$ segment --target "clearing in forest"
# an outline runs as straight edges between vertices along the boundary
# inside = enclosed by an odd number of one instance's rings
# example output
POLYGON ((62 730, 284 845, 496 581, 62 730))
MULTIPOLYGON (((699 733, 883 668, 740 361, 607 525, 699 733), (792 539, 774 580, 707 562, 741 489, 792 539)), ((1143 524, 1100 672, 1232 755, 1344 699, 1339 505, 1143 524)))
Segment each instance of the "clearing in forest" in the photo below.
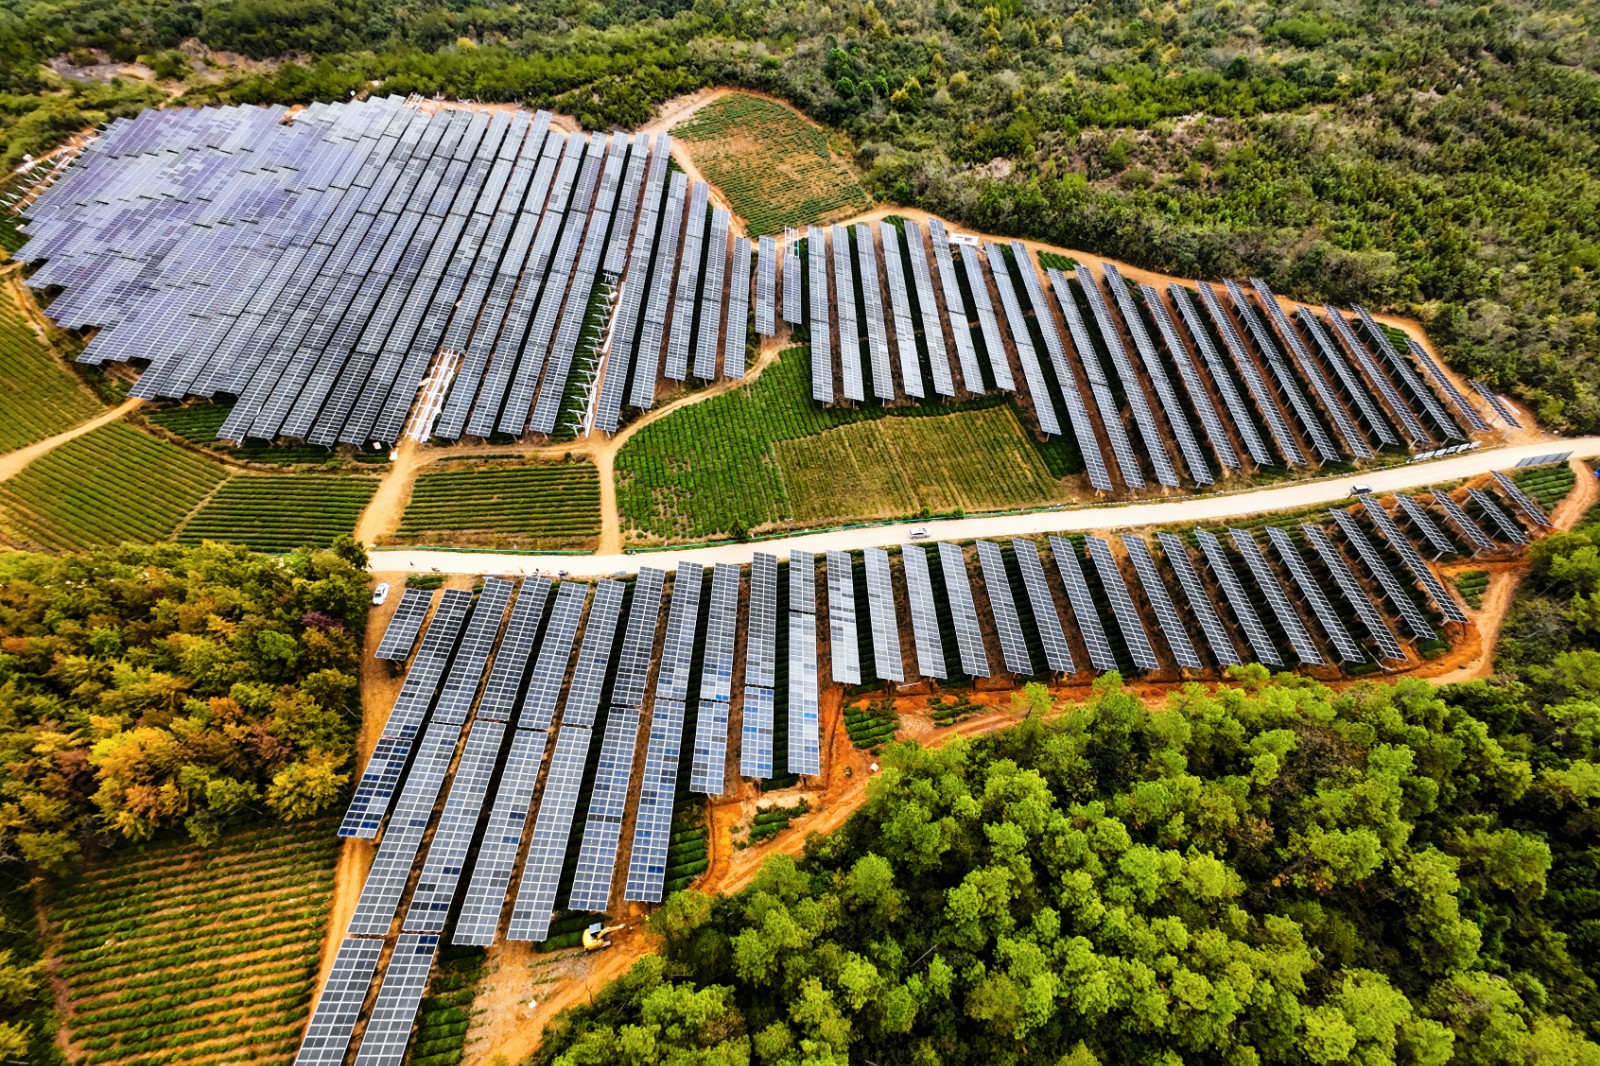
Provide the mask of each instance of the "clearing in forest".
POLYGON ((752 235, 781 233, 783 229, 859 212, 868 206, 871 200, 848 166, 833 157, 825 133, 787 106, 745 93, 732 93, 713 100, 672 131, 677 138, 690 143, 693 160, 706 177, 722 191, 734 211, 745 220, 752 235))
POLYGON ((101 406, 31 326, 12 283, 0 284, 0 453, 9 452, 64 431, 91 418, 101 410, 101 406))
POLYGON ((313 992, 333 887, 338 840, 326 820, 241 831, 210 847, 173 841, 129 850, 93 866, 49 903, 48 912, 69 1000, 64 1025, 74 1046, 88 1052, 83 1061, 98 1063, 287 1063, 295 1051, 313 992))
POLYGON ((14 545, 69 550, 115 545, 124 541, 151 543, 170 539, 186 517, 228 477, 221 466, 121 423, 112 423, 65 443, 34 461, 14 477, 0 484, 0 529, 14 545))
POLYGON ((459 543, 553 549, 595 548, 600 528, 599 480, 595 467, 589 462, 560 462, 525 465, 478 463, 459 469, 422 473, 417 479, 394 541, 416 543, 443 540, 459 543))

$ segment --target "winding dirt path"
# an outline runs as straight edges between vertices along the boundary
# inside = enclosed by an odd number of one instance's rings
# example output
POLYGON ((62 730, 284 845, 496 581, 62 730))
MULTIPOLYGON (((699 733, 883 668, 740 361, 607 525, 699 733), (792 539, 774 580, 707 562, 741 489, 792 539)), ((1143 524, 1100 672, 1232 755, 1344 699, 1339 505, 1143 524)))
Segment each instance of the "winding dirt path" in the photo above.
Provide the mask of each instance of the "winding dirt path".
POLYGON ((73 428, 17 450, 0 456, 0 482, 10 479, 34 461, 65 443, 125 417, 137 409, 145 402, 141 399, 131 398, 116 406, 73 428))

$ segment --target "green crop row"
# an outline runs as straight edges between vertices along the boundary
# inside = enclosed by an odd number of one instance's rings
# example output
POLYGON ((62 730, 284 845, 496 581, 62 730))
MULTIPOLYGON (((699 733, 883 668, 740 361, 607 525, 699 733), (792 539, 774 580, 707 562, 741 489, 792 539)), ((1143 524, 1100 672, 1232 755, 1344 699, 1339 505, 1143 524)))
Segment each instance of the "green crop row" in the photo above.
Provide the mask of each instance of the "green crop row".
POLYGON ((553 463, 526 466, 473 468, 420 474, 397 532, 403 537, 428 537, 439 534, 475 536, 526 536, 534 542, 593 539, 600 528, 600 489, 597 469, 590 463, 553 463))
POLYGON ((0 454, 57 434, 94 416, 101 407, 65 364, 64 359, 43 340, 28 321, 13 289, 8 285, 0 288, 0 454))
POLYGON ((1514 474, 1512 480, 1525 493, 1533 499, 1547 512, 1552 510, 1568 495, 1576 481, 1576 474, 1570 466, 1564 463, 1553 466, 1530 468, 1514 474))
POLYGON ((260 551, 285 552, 304 546, 325 547, 335 536, 352 533, 360 515, 377 489, 375 478, 285 474, 240 476, 231 479, 186 522, 177 538, 182 542, 195 543, 208 539, 241 543, 260 551))

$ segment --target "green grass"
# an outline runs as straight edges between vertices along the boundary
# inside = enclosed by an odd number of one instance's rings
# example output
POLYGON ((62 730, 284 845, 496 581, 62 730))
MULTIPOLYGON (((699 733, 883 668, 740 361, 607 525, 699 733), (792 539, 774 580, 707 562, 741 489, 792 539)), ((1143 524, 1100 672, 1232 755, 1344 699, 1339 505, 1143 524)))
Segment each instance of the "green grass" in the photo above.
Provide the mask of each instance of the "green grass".
POLYGON ((600 529, 599 479, 594 465, 585 462, 509 466, 489 465, 419 474, 396 536, 403 541, 422 542, 444 539, 524 547, 573 548, 593 547, 600 529))
MULTIPOLYGON (((232 402, 207 402, 148 411, 143 415, 148 421, 194 445, 214 452, 230 460, 275 465, 337 465, 340 461, 337 455, 321 447, 304 444, 251 442, 241 448, 231 442, 217 439, 217 434, 232 408, 232 402)), ((364 453, 357 458, 362 462, 388 462, 388 452, 364 453)))
POLYGON ((70 551, 127 542, 152 543, 172 538, 186 517, 227 478, 222 468, 179 447, 117 422, 69 441, 33 462, 10 480, 0 484, 0 524, 15 543, 70 551))
POLYGON ((1455 575, 1454 583, 1457 591, 1468 606, 1474 609, 1480 609, 1489 581, 1489 572, 1482 570, 1472 570, 1455 575))
POLYGON ((1001 491, 982 498, 985 506, 998 509, 1043 500, 1045 482, 1053 482, 1046 453, 1021 426, 1005 398, 998 396, 961 404, 821 409, 810 400, 808 350, 795 346, 746 385, 680 409, 638 430, 616 458, 618 504, 624 529, 643 540, 697 540, 819 521, 829 509, 833 522, 905 512, 911 486, 921 489, 943 506, 993 481, 995 468, 983 460, 990 455, 1016 456, 1003 472, 1010 481, 1025 466, 1029 490, 1016 499, 1001 491), (902 461, 899 477, 912 479, 903 492, 892 472, 883 483, 899 497, 885 497, 853 509, 829 504, 819 493, 862 495, 828 476, 827 462, 812 455, 810 447, 829 448, 818 436, 840 427, 880 420, 886 425, 879 431, 902 461), (965 465, 958 488, 944 485, 956 460, 965 465), (934 456, 906 455, 937 440, 945 450, 934 456), (961 448, 945 447, 958 439, 965 441, 961 448), (789 485, 791 477, 804 479, 806 484, 789 485))
POLYGON ((186 544, 208 539, 243 544, 256 551, 285 552, 301 547, 324 547, 340 534, 350 534, 377 487, 376 478, 281 474, 237 476, 227 481, 183 526, 177 539, 186 544))
POLYGON ((58 354, 31 327, 11 285, 0 286, 0 453, 8 452, 64 431, 91 418, 102 409, 58 354))
POLYGON ((734 93, 711 102, 671 132, 677 137, 691 143, 690 154, 707 179, 724 193, 734 211, 747 221, 752 235, 774 234, 791 227, 865 209, 871 201, 850 169, 832 156, 825 131, 811 124, 789 107, 757 96, 734 93))
POLYGON ((1568 494, 1576 482, 1576 474, 1570 465, 1563 463, 1549 466, 1523 469, 1512 474, 1511 479, 1521 490, 1533 499, 1547 512, 1552 511, 1568 494))
POLYGON ((471 1006, 483 974, 484 953, 481 948, 443 948, 429 983, 428 993, 421 1003, 417 1030, 412 1041, 407 1062, 412 1066, 453 1066, 463 1060, 465 1038, 471 1015, 471 1006))
POLYGON ((209 848, 187 843, 160 843, 117 855, 93 867, 49 902, 48 915, 59 944, 59 976, 65 981, 69 1008, 63 1022, 72 1040, 85 1050, 82 1063, 197 1064, 287 1063, 292 1059, 312 998, 333 885, 338 843, 331 823, 320 821, 292 826, 274 826, 238 833, 209 848))
POLYGON ((895 731, 899 728, 899 718, 888 701, 871 702, 864 710, 852 704, 844 708, 844 721, 847 733, 856 748, 868 750, 878 750, 885 743, 893 740, 895 731))

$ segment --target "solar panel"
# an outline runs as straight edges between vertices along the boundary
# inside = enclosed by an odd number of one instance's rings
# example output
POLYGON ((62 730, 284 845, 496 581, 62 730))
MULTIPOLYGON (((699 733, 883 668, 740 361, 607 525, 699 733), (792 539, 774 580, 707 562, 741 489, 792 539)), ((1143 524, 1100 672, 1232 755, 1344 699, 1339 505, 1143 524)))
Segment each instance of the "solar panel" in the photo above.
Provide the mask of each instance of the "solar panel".
POLYGON ((533 654, 534 644, 553 582, 543 576, 524 579, 489 671, 489 676, 477 705, 476 718, 503 721, 509 721, 521 688, 522 679, 533 654))
POLYGON ((649 409, 653 405, 668 317, 671 311, 672 287, 677 273, 673 268, 679 257, 679 241, 687 195, 687 178, 681 172, 671 175, 665 211, 662 217, 660 236, 635 361, 629 403, 636 408, 649 409))
POLYGON ((788 575, 789 579, 789 589, 788 602, 790 611, 812 614, 816 614, 815 585, 815 558, 812 552, 800 550, 791 550, 788 575))
POLYGON ((889 302, 894 325, 895 352, 898 358, 903 386, 907 396, 920 399, 925 396, 913 321, 913 311, 904 272, 899 230, 886 219, 878 223, 884 251, 883 260, 888 284, 889 302))
POLYGON ((1075 667, 1056 606, 1048 584, 1036 544, 1031 539, 1013 538, 1012 545, 1028 598, 1036 629, 1041 641, 1049 670, 1056 673, 1075 672, 1075 667))
POLYGON ((789 616, 789 636, 788 745, 787 768, 791 774, 814 775, 820 774, 819 706, 816 622, 815 614, 791 612, 789 616))
POLYGON ((714 568, 700 691, 700 699, 728 702, 731 698, 740 587, 740 567, 720 562, 714 568))
POLYGON ((1418 502, 1403 494, 1396 494, 1396 501, 1412 525, 1427 542, 1438 557, 1456 554, 1456 549, 1418 502))
POLYGON ((1447 620, 1465 624, 1467 620, 1465 613, 1429 568, 1412 543, 1377 500, 1364 495, 1361 499, 1367 514, 1417 582, 1447 620))
POLYGON ((658 693, 652 712, 643 773, 635 816, 631 854, 623 898, 629 901, 660 902, 663 893, 674 803, 679 755, 685 708, 681 701, 663 697, 658 693))
POLYGON ((972 594, 970 579, 960 546, 943 541, 937 546, 952 619, 956 630, 958 650, 964 674, 976 677, 986 677, 991 674, 972 594))
POLYGON ((1070 541, 1053 535, 1049 541, 1054 559, 1093 668, 1100 671, 1114 671, 1120 668, 1104 632, 1098 612, 1083 573, 1076 551, 1070 541))
POLYGON ((1243 663, 1238 651, 1219 616, 1182 541, 1174 534, 1163 532, 1157 534, 1157 538, 1185 596, 1192 613, 1198 622, 1215 659, 1224 668, 1243 663))
POLYGON ((558 586, 556 601, 544 634, 526 691, 517 726, 523 729, 548 729, 553 720, 572 652, 588 589, 586 584, 568 582, 558 586))
POLYGON ((1142 537, 1123 533, 1122 541, 1141 585, 1153 609, 1174 658, 1182 668, 1201 669, 1203 664, 1161 578, 1154 559, 1142 537))
POLYGON ((1367 347, 1361 343, 1341 313, 1330 305, 1324 305, 1323 310, 1336 338, 1347 353, 1355 359, 1367 381, 1374 384, 1412 447, 1422 447, 1432 443, 1432 438, 1388 377, 1376 363, 1367 347))
POLYGON ((1483 551, 1494 551, 1495 544, 1482 529, 1447 492, 1432 492, 1431 497, 1435 503, 1439 505, 1457 531, 1471 547, 1474 556, 1483 551))
POLYGON ((1407 343, 1411 354, 1423 367, 1439 388, 1444 393, 1473 430, 1480 432, 1488 432, 1491 428, 1488 424, 1455 385, 1438 362, 1414 339, 1408 338, 1407 343))
POLYGON ((1017 356, 1032 405, 1042 431, 1049 435, 1060 435, 1061 429, 1050 393, 1019 302, 1001 246, 993 242, 985 242, 985 251, 996 289, 999 294, 1017 356))
POLYGON ((404 931, 442 933, 469 855, 488 789, 499 759, 506 726, 498 721, 475 720, 470 729, 438 824, 429 843, 427 856, 401 927, 404 931))
POLYGON ((1175 487, 1178 483, 1177 475, 1165 447, 1159 427, 1149 406, 1141 379, 1132 366, 1099 287, 1088 268, 1080 264, 1076 268, 1077 280, 1086 298, 1099 331, 1101 340, 1122 385, 1124 398, 1139 430, 1143 446, 1150 460, 1158 481, 1164 485, 1175 487))
POLYGON ((680 562, 676 570, 663 651, 657 682, 657 699, 668 699, 682 702, 688 699, 700 601, 704 585, 704 567, 698 563, 680 562))
POLYGON ((388 934, 456 749, 460 725, 437 722, 430 724, 421 741, 368 874, 347 929, 347 934, 381 936, 388 934))
POLYGON ((1052 267, 1048 271, 1053 294, 1067 324, 1073 347, 1087 379, 1099 413, 1102 426, 1125 484, 1134 489, 1143 489, 1146 485, 1142 470, 1123 426, 1121 413, 1101 362, 1073 295, 1070 282, 1060 270, 1052 267))
MULTIPOLYGON (((1278 385, 1279 394, 1284 397, 1323 462, 1337 462, 1341 455, 1299 386, 1298 381, 1278 350, 1270 332, 1255 311, 1237 282, 1227 278, 1224 284, 1236 313, 1256 343, 1257 349, 1278 385)), ((1340 408, 1340 417, 1348 420, 1340 408)))
MULTIPOLYGON (((1172 386, 1127 285, 1113 263, 1101 262, 1105 286, 1111 291, 1116 305, 1143 364, 1149 382, 1173 432, 1191 476, 1197 484, 1208 485, 1214 482, 1209 466, 1194 435, 1183 406, 1172 386)), ((1115 329, 1115 316, 1108 313, 1107 320, 1115 329)), ((1210 401, 1201 394, 1205 403, 1210 401)))
POLYGON ((1491 474, 1495 481, 1506 495, 1535 526, 1542 528, 1554 528, 1554 524, 1542 508, 1516 485, 1513 481, 1501 472, 1496 471, 1491 474))
POLYGON ((539 763, 543 761, 547 735, 541 730, 518 730, 513 733, 505 762, 478 848, 478 854, 450 943, 488 948, 494 941, 502 909, 506 908, 506 892, 522 846, 522 839, 533 802, 534 783, 539 780, 539 763))
POLYGON ((875 675, 882 680, 904 681, 904 670, 888 553, 882 548, 866 548, 864 552, 870 621, 873 638, 875 675))
POLYGON ((1449 439, 1459 440, 1464 439, 1464 435, 1439 402, 1403 357, 1395 350, 1386 333, 1363 307, 1357 305, 1353 307, 1368 335, 1407 390, 1429 416, 1444 436, 1449 439))
MULTIPOLYGON (((1259 433, 1256 424, 1238 391, 1223 359, 1206 329, 1203 318, 1188 289, 1171 282, 1167 290, 1185 323, 1196 346, 1200 350, 1208 376, 1221 397, 1232 421, 1253 463, 1259 467, 1273 465, 1274 461, 1259 433)), ((1165 336, 1172 323, 1164 305, 1158 300, 1151 303, 1165 336)), ((1176 341, 1181 345, 1181 339, 1174 328, 1168 339, 1169 347, 1176 341)))
POLYGON ((1500 532, 1503 539, 1515 544, 1522 545, 1529 543, 1529 539, 1523 531, 1489 494, 1474 488, 1467 488, 1469 498, 1478 506, 1479 510, 1500 532))
MULTIPOLYGON (((1196 366, 1191 352, 1182 339, 1163 302, 1159 290, 1147 284, 1140 284, 1140 293, 1182 382, 1188 401, 1200 421, 1215 454, 1223 466, 1230 470, 1240 470, 1241 463, 1223 422, 1206 388, 1200 369, 1196 366)), ((1129 306, 1123 309, 1127 318, 1131 307, 1131 297, 1127 297, 1129 306)), ((1120 305, 1125 297, 1119 297, 1120 305)), ((1138 329, 1144 329, 1141 321, 1138 329)))
POLYGON ((620 581, 604 580, 598 583, 584 628, 584 633, 572 679, 562 711, 562 725, 592 727, 599 708, 602 691, 608 675, 626 588, 620 581))
POLYGON ((902 552, 919 673, 924 676, 944 679, 947 675, 946 662, 925 549, 919 546, 909 545, 902 552))
POLYGON ((723 701, 700 699, 698 709, 689 787, 692 792, 719 796, 724 790, 727 753, 727 737, 730 714, 729 704, 723 701))
POLYGON ((758 239, 757 254, 755 303, 755 328, 758 335, 771 337, 776 334, 776 308, 775 297, 776 291, 777 247, 775 237, 763 235, 758 239))
POLYGON ((1340 508, 1329 512, 1347 540, 1355 550, 1396 611, 1406 622, 1417 640, 1435 640, 1435 631, 1413 601, 1404 591, 1352 515, 1340 508))
POLYGON ((823 230, 813 225, 808 231, 806 257, 809 280, 809 314, 808 325, 812 372, 811 381, 812 399, 817 403, 830 404, 834 402, 834 356, 828 258, 823 230))
POLYGON ((979 540, 976 546, 992 614, 1001 645, 1007 671, 1018 676, 1033 675, 1033 666, 1012 593, 1009 576, 1000 547, 994 542, 979 540))
POLYGON ((409 658, 432 600, 431 591, 421 589, 407 588, 389 621, 375 654, 375 658, 397 662, 404 662, 409 658))
POLYGON ((771 688, 748 686, 744 690, 740 760, 740 775, 753 778, 770 778, 773 774, 774 722, 774 693, 771 688))
POLYGON ((832 677, 834 681, 853 685, 861 682, 857 621, 855 605, 853 568, 850 556, 844 552, 828 551, 826 563, 832 677))
POLYGON ((469 621, 466 626, 433 711, 432 720, 460 725, 466 721, 478 692, 489 657, 499 637, 500 628, 514 585, 505 579, 490 577, 485 580, 469 621))
POLYGON ((1366 659, 1359 646, 1351 637, 1307 567, 1303 558, 1289 535, 1279 528, 1267 527, 1266 534, 1291 576, 1331 644, 1345 662, 1362 662, 1366 659))
MULTIPOLYGON (((1251 278, 1251 284, 1261 305, 1299 368, 1301 377, 1310 387, 1330 419, 1349 453, 1359 458, 1370 458, 1373 454, 1364 437, 1353 422, 1283 311, 1271 289, 1260 278, 1251 278)), ((1229 289, 1237 301, 1244 299, 1236 284, 1229 289)), ((1264 330, 1259 338, 1265 348, 1271 338, 1264 330)), ((1241 304, 1241 313, 1248 312, 1248 304, 1241 304)), ((1256 318, 1251 313, 1248 320, 1254 325, 1256 318)), ((1314 440, 1320 434, 1313 431, 1314 440)))
POLYGON ((803 280, 798 252, 797 238, 786 234, 785 238, 781 290, 783 320, 794 327, 803 323, 803 280))
MULTIPOLYGON (((1399 441, 1369 389, 1356 373, 1333 342, 1315 314, 1305 307, 1296 307, 1295 319, 1300 322, 1322 356, 1323 363, 1332 368, 1346 394, 1352 398, 1363 420, 1381 445, 1398 445, 1399 441)), ((1289 329, 1286 321, 1281 328, 1289 329)))
POLYGON ((776 634, 776 615, 778 580, 778 565, 776 556, 756 551, 752 556, 745 670, 745 684, 770 688, 775 685, 776 634))
POLYGON ((438 949, 439 937, 435 934, 401 933, 387 967, 355 1060, 356 1066, 399 1066, 403 1062, 417 1014, 438 949))
MULTIPOLYGON (((1202 282, 1197 286, 1201 299, 1228 351, 1234 369, 1239 372, 1254 400, 1258 411, 1266 421, 1280 454, 1288 465, 1305 465, 1305 458, 1270 390, 1233 323, 1211 286, 1202 282)), ((1196 320, 1191 320, 1191 330, 1197 337, 1204 334, 1204 327, 1196 320)), ((1179 300, 1185 302, 1186 292, 1179 300)))
POLYGON ((1469 379, 1468 384, 1491 408, 1502 419, 1512 428, 1520 429, 1524 427, 1514 409, 1502 396, 1496 393, 1484 383, 1476 379, 1469 379))
POLYGON ((991 374, 997 388, 1004 391, 1014 391, 1015 387, 1005 349, 1004 342, 981 267, 977 247, 969 246, 961 251, 960 258, 967 281, 972 304, 977 316, 991 374))
POLYGON ((733 379, 743 378, 746 370, 749 313, 751 263, 750 258, 750 242, 745 236, 734 238, 729 267, 730 275, 727 320, 722 340, 723 360, 723 377, 733 379))
MULTIPOLYGON (((713 210, 709 234, 705 241, 705 264, 701 284, 697 333, 695 339, 693 359, 694 376, 706 381, 714 378, 724 309, 725 286, 727 279, 729 225, 732 218, 725 209, 717 208, 713 210)), ((746 278, 749 263, 746 259, 746 278)))
POLYGON ((912 270, 912 274, 923 331, 923 342, 926 349, 935 393, 941 396, 953 396, 955 387, 944 335, 944 323, 934 291, 921 228, 916 221, 907 219, 904 223, 903 235, 912 270))
POLYGON ((608 910, 640 721, 640 710, 635 707, 613 706, 608 715, 590 797, 586 820, 567 908, 576 911, 604 912, 608 910))
POLYGON ((842 392, 845 399, 860 402, 866 399, 862 363, 862 350, 857 312, 854 258, 851 254, 848 227, 836 224, 830 230, 833 282, 833 312, 838 334, 842 392))
POLYGON ((1326 534, 1316 526, 1304 523, 1301 528, 1337 585, 1346 601, 1350 604, 1377 645, 1381 656, 1396 661, 1404 661, 1405 654, 1394 634, 1358 583, 1353 573, 1326 534))
POLYGON ((1203 530, 1196 530, 1195 535, 1219 584, 1255 655, 1262 662, 1272 666, 1284 666, 1280 655, 1255 611, 1220 543, 1213 534, 1203 530))
POLYGON ((706 240, 709 187, 704 182, 691 181, 688 206, 684 210, 685 227, 681 251, 677 261, 677 271, 663 374, 670 380, 683 381, 688 369, 697 289, 700 278, 706 240))
POLYGON ((539 801, 538 811, 508 926, 507 940, 539 942, 547 939, 571 832, 571 828, 592 740, 592 730, 584 726, 567 724, 564 720, 556 737, 555 747, 539 801))
POLYGON ((1113 613, 1135 666, 1150 670, 1159 669, 1160 665, 1126 585, 1125 580, 1107 542, 1097 536, 1085 537, 1086 550, 1095 564, 1102 585, 1108 596, 1113 613))
POLYGON ((329 975, 323 986, 295 1059, 296 1066, 341 1066, 346 1060, 353 1034, 385 944, 383 940, 345 936, 341 942, 329 975))
POLYGON ((978 361, 970 327, 971 316, 966 305, 955 269, 948 237, 942 222, 934 217, 928 220, 929 233, 933 248, 935 265, 939 275, 946 313, 956 348, 964 387, 973 394, 981 394, 987 390, 978 361))
POLYGON ((1253 535, 1249 530, 1232 528, 1229 532, 1236 546, 1288 638, 1292 648, 1301 661, 1315 665, 1322 665, 1324 660, 1298 613, 1288 599, 1283 587, 1273 572, 1253 535))
POLYGON ((871 227, 864 223, 858 223, 854 228, 857 259, 869 353, 874 396, 879 400, 890 401, 895 398, 895 391, 874 242, 871 227))
POLYGON ((613 685, 611 702, 616 705, 638 708, 642 705, 652 658, 655 635, 659 622, 661 602, 666 571, 652 567, 641 567, 633 587, 628 619, 613 685))

